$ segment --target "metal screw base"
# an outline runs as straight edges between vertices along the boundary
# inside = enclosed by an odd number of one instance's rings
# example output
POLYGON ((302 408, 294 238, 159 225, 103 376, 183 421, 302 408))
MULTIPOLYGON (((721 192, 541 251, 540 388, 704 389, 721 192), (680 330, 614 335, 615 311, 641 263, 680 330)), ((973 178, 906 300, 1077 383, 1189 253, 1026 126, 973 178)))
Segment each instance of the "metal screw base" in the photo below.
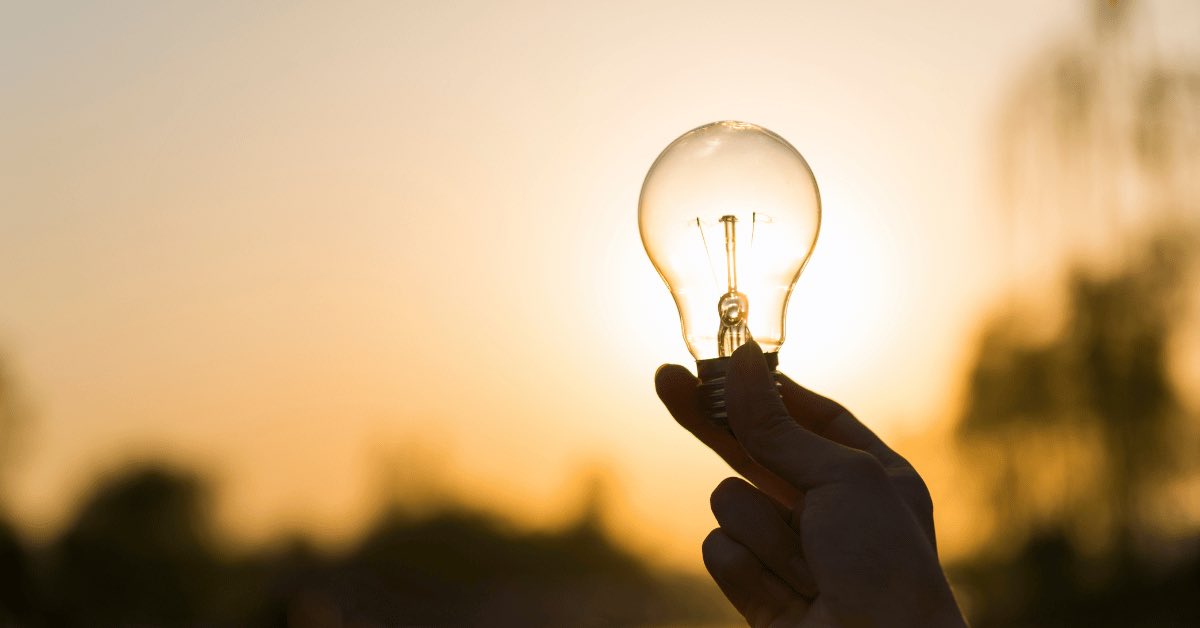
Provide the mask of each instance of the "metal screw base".
MULTIPOLYGON (((729 432, 728 418, 726 407, 725 388, 726 378, 730 357, 723 357, 697 361, 697 371, 700 382, 698 386, 698 393, 701 406, 711 423, 729 432)), ((764 353, 768 368, 773 376, 777 375, 778 357, 778 352, 764 353)))

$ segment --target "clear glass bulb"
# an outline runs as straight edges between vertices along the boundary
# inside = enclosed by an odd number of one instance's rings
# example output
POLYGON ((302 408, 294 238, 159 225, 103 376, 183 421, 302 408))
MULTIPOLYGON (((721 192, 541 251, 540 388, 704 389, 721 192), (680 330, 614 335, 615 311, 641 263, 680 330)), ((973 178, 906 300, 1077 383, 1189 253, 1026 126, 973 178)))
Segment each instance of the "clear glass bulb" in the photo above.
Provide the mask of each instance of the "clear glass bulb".
POLYGON ((723 121, 702 126, 679 137, 661 153, 648 172, 641 191, 639 206, 639 229, 647 254, 667 285, 678 308, 684 339, 692 355, 698 360, 703 381, 706 361, 728 357, 739 346, 753 338, 772 359, 784 340, 786 308, 793 287, 816 244, 821 216, 819 192, 812 172, 802 155, 787 141, 765 128, 745 122, 723 121))

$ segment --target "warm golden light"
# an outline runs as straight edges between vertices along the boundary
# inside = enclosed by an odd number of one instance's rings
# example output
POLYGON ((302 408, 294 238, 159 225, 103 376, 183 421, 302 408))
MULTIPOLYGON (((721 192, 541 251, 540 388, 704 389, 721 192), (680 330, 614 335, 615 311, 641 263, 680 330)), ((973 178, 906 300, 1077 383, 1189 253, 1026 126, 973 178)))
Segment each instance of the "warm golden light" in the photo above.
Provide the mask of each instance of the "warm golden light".
MULTIPOLYGON (((770 350, 787 338, 779 370, 846 405, 930 474, 944 559, 965 557, 982 543, 975 503, 961 498, 951 442, 981 326, 1004 296, 1008 233, 993 209, 991 125, 1007 88, 1018 83, 1036 51, 1092 23, 1091 4, 1021 0, 992 6, 922 2, 864 8, 856 3, 765 3, 751 20, 722 19, 722 5, 615 2, 582 7, 567 3, 302 4, 251 9, 238 3, 100 5, 35 3, 0 10, 0 360, 20 390, 27 418, 0 454, 0 507, 30 539, 51 540, 73 520, 82 498, 134 458, 159 458, 193 466, 218 479, 213 506, 225 535, 248 547, 297 530, 330 545, 350 543, 381 508, 380 467, 405 469, 404 496, 430 485, 528 528, 550 529, 573 516, 583 469, 604 468, 614 488, 607 524, 624 543, 657 561, 701 572, 697 546, 713 525, 707 495, 731 471, 671 421, 654 395, 650 376, 661 363, 719 356, 719 299, 734 290, 747 296, 746 332, 770 350), (820 179, 820 251, 804 266, 817 227, 816 207, 795 223, 769 198, 747 200, 743 190, 697 187, 670 251, 654 258, 662 274, 703 269, 696 282, 673 287, 687 337, 631 223, 647 166, 682 129, 734 116, 760 122, 799 146, 820 179)), ((1195 20, 1160 18, 1159 31, 1193 46, 1195 20)), ((1035 145, 1034 155, 1100 155, 1107 140, 1067 151, 1035 145)), ((1104 62, 1051 65, 1045 72, 1110 67, 1104 62)), ((817 199, 812 181, 794 186, 801 205, 817 199)), ((1195 177, 1178 176, 1146 189, 1194 186, 1195 177)), ((1036 211, 1051 218, 1060 198, 1046 193, 1036 211)), ((1182 348, 1172 359, 1193 375, 1200 369, 1182 348)), ((1178 103, 1148 87, 1139 102, 1178 103)), ((1050 107, 1048 120, 1073 119, 1068 109, 1050 107)), ((1184 150, 1147 141, 1143 152, 1184 150)))

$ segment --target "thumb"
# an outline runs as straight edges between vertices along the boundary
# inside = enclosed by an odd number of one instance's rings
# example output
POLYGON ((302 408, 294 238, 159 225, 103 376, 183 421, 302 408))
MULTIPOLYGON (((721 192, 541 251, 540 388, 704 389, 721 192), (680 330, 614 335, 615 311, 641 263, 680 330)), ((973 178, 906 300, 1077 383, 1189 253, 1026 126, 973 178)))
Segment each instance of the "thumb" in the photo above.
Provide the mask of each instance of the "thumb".
POLYGON ((788 414, 759 346, 752 341, 735 350, 731 358, 726 383, 726 399, 729 424, 734 434, 745 449, 756 461, 799 489, 806 490, 843 479, 847 471, 875 461, 869 455, 828 440, 801 426, 788 414))

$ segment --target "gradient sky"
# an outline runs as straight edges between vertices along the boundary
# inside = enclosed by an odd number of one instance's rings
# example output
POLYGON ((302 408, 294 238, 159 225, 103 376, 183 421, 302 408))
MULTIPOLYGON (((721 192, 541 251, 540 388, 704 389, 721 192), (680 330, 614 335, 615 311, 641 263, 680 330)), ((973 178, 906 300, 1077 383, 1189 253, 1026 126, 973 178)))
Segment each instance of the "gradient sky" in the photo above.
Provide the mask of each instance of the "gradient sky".
POLYGON ((0 348, 34 412, 9 484, 9 508, 31 534, 52 534, 81 491, 131 457, 166 457, 198 465, 219 479, 221 524, 246 542, 296 527, 333 542, 357 531, 380 488, 379 469, 394 462, 401 490, 434 483, 531 524, 560 521, 583 474, 609 468, 619 497, 613 526, 668 561, 697 564, 698 542, 712 525, 706 494, 727 472, 673 423, 654 397, 651 374, 665 360, 691 364, 670 298, 642 251, 636 224, 637 195, 646 170, 661 149, 689 128, 718 119, 746 119, 778 132, 806 155, 821 188, 826 216, 817 249, 793 296, 781 366, 793 377, 846 403, 887 438, 923 432, 950 419, 978 320, 998 296, 1002 225, 990 200, 988 148, 996 108, 1030 59, 1062 36, 1086 30, 1086 4, 1024 0, 1000 3, 916 2, 669 3, 606 2, 583 8, 555 2, 143 3, 30 3, 0 7, 0 348))

